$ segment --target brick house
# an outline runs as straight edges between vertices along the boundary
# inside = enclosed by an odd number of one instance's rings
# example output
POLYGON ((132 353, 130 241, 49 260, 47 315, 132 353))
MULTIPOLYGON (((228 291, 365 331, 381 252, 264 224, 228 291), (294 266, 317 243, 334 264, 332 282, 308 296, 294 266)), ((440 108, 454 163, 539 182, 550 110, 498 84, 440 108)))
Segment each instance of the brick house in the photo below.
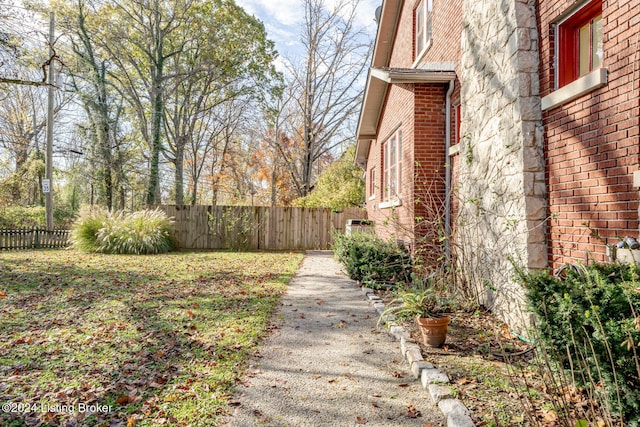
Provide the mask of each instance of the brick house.
POLYGON ((528 268, 558 267, 564 263, 590 260, 607 261, 606 244, 616 244, 623 235, 638 237, 638 191, 633 179, 639 169, 640 63, 640 0, 384 0, 380 9, 376 41, 357 132, 356 162, 364 168, 367 182, 367 211, 379 235, 404 241, 416 251, 420 248, 455 254, 456 261, 475 286, 482 301, 512 323, 522 320, 522 291, 513 280, 513 262, 528 268), (442 234, 453 236, 440 247, 442 234))

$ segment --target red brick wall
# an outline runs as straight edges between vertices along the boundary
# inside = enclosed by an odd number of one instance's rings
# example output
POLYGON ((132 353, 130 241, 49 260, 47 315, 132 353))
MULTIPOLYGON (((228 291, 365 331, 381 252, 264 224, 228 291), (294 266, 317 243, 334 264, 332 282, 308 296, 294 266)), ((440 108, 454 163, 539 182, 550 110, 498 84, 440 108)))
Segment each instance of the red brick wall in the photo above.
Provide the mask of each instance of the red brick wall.
POLYGON ((409 0, 403 2, 401 9, 400 16, 395 38, 389 66, 392 67, 406 68, 410 67, 413 62, 413 51, 414 47, 413 42, 413 34, 414 8, 419 2, 415 0, 409 0))
MULTIPOLYGON (((432 16, 433 27, 432 32, 432 45, 420 62, 453 62, 458 66, 461 55, 462 9, 463 0, 435 0, 433 5, 432 16)), ((406 0, 402 7, 400 21, 397 31, 390 63, 392 67, 409 67, 415 62, 413 33, 414 17, 414 11, 420 0, 406 0)))
MULTIPOLYGON (((373 164, 376 168, 376 197, 366 203, 369 217, 375 221, 378 234, 386 238, 398 238, 415 244, 414 233, 425 236, 431 246, 437 238, 437 228, 443 227, 445 187, 445 97, 448 84, 397 84, 389 87, 378 130, 378 140, 371 145, 368 161, 367 180, 373 164), (380 209, 383 195, 382 187, 383 171, 383 144, 400 125, 402 131, 403 158, 401 192, 402 206, 380 209), (437 219, 432 219, 416 230, 414 217, 435 213, 441 216, 437 219)), ((434 2, 433 15, 433 43, 420 62, 452 62, 459 65, 460 50, 461 18, 462 0, 445 1, 439 0, 434 2)), ((404 2, 390 60, 389 67, 410 68, 415 61, 413 39, 414 10, 420 1, 411 0, 404 2)), ((453 100, 459 99, 459 84, 456 84, 453 100)), ((456 127, 452 108, 452 128, 456 127)))
MULTIPOLYGON (((374 221, 377 234, 381 237, 387 239, 393 238, 410 242, 413 231, 411 213, 407 208, 406 202, 411 198, 413 188, 411 183, 412 177, 409 160, 412 156, 413 142, 414 98, 412 84, 389 85, 378 129, 378 139, 371 145, 367 164, 369 169, 372 163, 376 165, 376 198, 367 201, 367 208, 368 218, 374 221), (383 146, 386 141, 399 126, 402 131, 402 144, 403 154, 402 177, 400 185, 400 196, 404 204, 396 208, 380 208, 380 203, 383 203, 383 146)), ((409 67, 412 61, 413 13, 410 2, 405 2, 402 7, 400 20, 390 60, 389 67, 409 67)))
POLYGON ((433 43, 422 61, 439 62, 454 62, 459 68, 461 53, 462 13, 462 0, 433 0, 433 7, 432 15, 433 23, 433 43))
POLYGON ((413 136, 414 104, 413 85, 409 84, 402 85, 391 85, 389 88, 378 131, 378 139, 371 145, 367 165, 369 170, 373 164, 376 168, 376 194, 374 199, 367 201, 368 218, 373 220, 376 225, 376 231, 382 237, 387 239, 391 238, 410 241, 412 232, 412 223, 410 213, 406 208, 406 203, 410 200, 412 193, 412 179, 410 158, 412 158, 413 136), (383 145, 387 140, 399 127, 402 131, 402 174, 399 191, 399 195, 404 204, 397 208, 380 208, 380 204, 384 202, 383 197, 383 145))
POLYGON ((419 238, 416 244, 420 246, 422 250, 429 252, 423 256, 436 260, 440 257, 440 243, 438 239, 444 227, 445 185, 445 97, 447 86, 440 84, 420 84, 415 87, 415 140, 414 155, 412 161, 415 185, 412 200, 414 201, 415 217, 425 219, 416 226, 415 233, 419 238))
MULTIPOLYGON (((418 185, 414 199, 429 201, 420 207, 415 215, 427 218, 436 214, 440 217, 432 219, 415 231, 423 237, 424 244, 437 252, 442 249, 437 239, 444 228, 445 210, 445 168, 447 162, 445 148, 445 100, 448 84, 433 85, 420 85, 422 99, 416 100, 416 106, 425 106, 420 125, 423 131, 416 131, 417 138, 416 143, 416 160, 420 165, 421 173, 416 178, 418 185)), ((435 0, 433 4, 432 17, 432 43, 425 55, 420 60, 419 68, 424 63, 453 63, 459 75, 460 71, 462 21, 462 0, 435 0)), ((454 106, 460 100, 460 82, 456 80, 454 90, 451 96, 451 109, 450 113, 451 123, 451 145, 455 144, 455 117, 454 106)))
MULTIPOLYGON (((563 263, 587 259, 606 260, 604 242, 614 244, 627 234, 638 238, 638 190, 632 186, 632 173, 638 169, 640 141, 639 137, 640 25, 640 0, 603 0, 604 67, 608 68, 608 84, 571 102, 543 113, 546 136, 546 153, 547 183, 549 195, 549 260, 552 267, 557 267, 563 263)), ((554 90, 553 47, 553 20, 574 3, 572 0, 538 0, 540 42, 540 81, 541 95, 545 96, 554 90)))

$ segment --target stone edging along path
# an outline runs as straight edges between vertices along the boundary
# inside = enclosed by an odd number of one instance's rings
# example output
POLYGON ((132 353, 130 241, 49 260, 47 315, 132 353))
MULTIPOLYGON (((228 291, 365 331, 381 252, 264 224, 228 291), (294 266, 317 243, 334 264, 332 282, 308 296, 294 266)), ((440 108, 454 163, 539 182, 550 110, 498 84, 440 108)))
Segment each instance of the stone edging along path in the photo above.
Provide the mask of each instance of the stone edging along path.
MULTIPOLYGON (((415 379, 420 379, 423 388, 427 389, 433 401, 439 407, 446 419, 448 427, 473 427, 474 424, 465 405, 459 400, 454 398, 450 389, 447 385, 450 381, 449 377, 430 363, 423 359, 420 347, 403 327, 395 323, 393 317, 385 315, 381 320, 390 335, 400 342, 401 351, 415 379)), ((371 288, 361 287, 363 292, 380 316, 382 316, 386 306, 371 288)))

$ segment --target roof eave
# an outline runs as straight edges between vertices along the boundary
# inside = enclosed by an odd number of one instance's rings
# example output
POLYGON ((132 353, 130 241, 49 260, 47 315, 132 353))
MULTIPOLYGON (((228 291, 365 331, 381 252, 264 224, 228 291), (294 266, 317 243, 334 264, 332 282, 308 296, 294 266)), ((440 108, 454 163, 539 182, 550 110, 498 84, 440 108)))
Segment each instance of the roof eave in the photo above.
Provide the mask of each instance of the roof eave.
POLYGON ((403 0, 383 0, 382 9, 379 22, 372 59, 372 67, 384 67, 389 65, 393 43, 396 33, 403 0))
POLYGON ((355 160, 355 164, 364 167, 368 154, 371 141, 376 138, 378 123, 381 113, 383 103, 387 89, 388 83, 376 78, 372 78, 370 70, 367 80, 356 136, 357 142, 355 160))
POLYGON ((372 140, 377 139, 377 130, 385 99, 387 90, 389 84, 443 83, 447 83, 455 78, 455 72, 448 70, 439 71, 421 70, 402 70, 371 68, 368 77, 357 129, 357 141, 355 163, 364 168, 372 140))
POLYGON ((450 81, 455 78, 455 71, 447 69, 441 70, 422 70, 418 69, 414 70, 398 70, 390 69, 372 68, 370 72, 371 76, 384 81, 390 84, 411 83, 445 83, 450 81))
MULTIPOLYGON (((355 163, 361 166, 365 165, 371 141, 376 137, 378 120, 381 110, 382 102, 378 102, 372 103, 372 97, 380 95, 379 91, 383 91, 381 97, 385 96, 388 84, 377 79, 372 85, 371 71, 369 71, 362 107, 358 121, 355 163), (374 115, 376 118, 372 123, 364 117, 370 117, 371 110, 375 111, 374 115), (373 88, 375 95, 370 92, 373 88)), ((382 3, 382 9, 378 26, 372 58, 371 67, 385 67, 389 65, 393 43, 396 34, 398 22, 403 1, 401 0, 384 0, 382 3)))

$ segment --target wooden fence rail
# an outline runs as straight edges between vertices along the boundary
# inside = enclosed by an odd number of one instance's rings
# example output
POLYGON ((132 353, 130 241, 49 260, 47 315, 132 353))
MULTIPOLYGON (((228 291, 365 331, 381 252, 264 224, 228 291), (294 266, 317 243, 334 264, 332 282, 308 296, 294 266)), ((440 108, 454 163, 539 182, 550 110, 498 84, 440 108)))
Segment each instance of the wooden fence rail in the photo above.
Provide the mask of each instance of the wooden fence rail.
POLYGON ((36 228, 30 229, 0 229, 0 250, 15 250, 53 248, 66 248, 69 244, 69 240, 70 230, 48 230, 36 228))
POLYGON ((333 230, 344 231, 346 220, 351 219, 366 219, 366 212, 359 208, 348 208, 335 212, 330 209, 321 208, 222 206, 163 205, 159 207, 175 220, 175 236, 179 247, 186 249, 242 249, 287 250, 310 249, 327 249, 331 247, 333 230))

